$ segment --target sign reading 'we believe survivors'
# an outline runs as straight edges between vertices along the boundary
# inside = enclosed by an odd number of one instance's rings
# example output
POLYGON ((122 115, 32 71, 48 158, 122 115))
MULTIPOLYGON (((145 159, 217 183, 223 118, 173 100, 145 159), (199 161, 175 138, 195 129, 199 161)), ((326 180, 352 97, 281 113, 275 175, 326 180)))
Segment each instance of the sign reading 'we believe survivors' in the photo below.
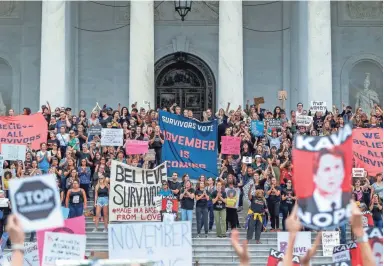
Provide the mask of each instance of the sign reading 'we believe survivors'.
POLYGON ((202 123, 179 115, 175 115, 164 111, 159 111, 159 124, 165 139, 162 149, 162 160, 168 162, 167 166, 170 172, 176 172, 180 176, 187 174, 192 178, 197 179, 200 175, 217 176, 217 120, 202 123))
POLYGON ((155 200, 154 199, 158 194, 162 186, 162 181, 167 181, 167 169, 165 163, 164 163, 153 169, 146 169, 130 166, 126 164, 115 161, 112 161, 110 182, 111 184, 109 202, 109 217, 110 221, 161 221, 161 216, 159 212, 156 208, 155 200))
MULTIPOLYGON (((11 144, 26 145, 31 142, 31 148, 36 150, 40 149, 40 144, 47 141, 47 132, 48 128, 47 123, 43 115, 39 113, 27 116, 26 115, 14 116, 0 116, 0 144, 11 144)), ((0 147, 0 153, 1 151, 1 145, 0 147)))
POLYGON ((353 153, 357 168, 358 167, 364 168, 368 173, 369 176, 374 176, 378 173, 383 173, 383 128, 375 128, 369 129, 363 128, 353 129, 353 153))

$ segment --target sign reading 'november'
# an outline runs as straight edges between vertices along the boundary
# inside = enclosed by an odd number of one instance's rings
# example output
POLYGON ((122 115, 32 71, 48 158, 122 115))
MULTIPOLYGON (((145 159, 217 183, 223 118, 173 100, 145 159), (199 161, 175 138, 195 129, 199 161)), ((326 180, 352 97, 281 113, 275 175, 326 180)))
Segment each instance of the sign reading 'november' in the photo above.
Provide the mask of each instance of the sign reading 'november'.
POLYGON ((112 161, 111 170, 111 176, 110 181, 111 185, 109 201, 109 212, 110 221, 157 221, 161 220, 161 216, 158 210, 156 210, 156 206, 154 198, 157 196, 162 186, 162 181, 167 181, 167 167, 164 163, 153 169, 144 169, 130 166, 126 164, 116 161, 112 161))

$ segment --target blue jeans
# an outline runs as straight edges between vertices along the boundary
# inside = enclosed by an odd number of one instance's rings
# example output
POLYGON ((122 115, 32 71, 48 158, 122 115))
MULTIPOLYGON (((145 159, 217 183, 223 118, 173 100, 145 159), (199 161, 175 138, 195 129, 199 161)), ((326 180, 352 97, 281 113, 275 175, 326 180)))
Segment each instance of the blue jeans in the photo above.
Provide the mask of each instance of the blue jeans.
POLYGON ((191 210, 181 209, 181 215, 182 221, 192 221, 193 219, 193 210, 191 210))
POLYGON ((379 220, 373 220, 374 222, 374 226, 379 228, 383 229, 383 220, 381 219, 379 220))
POLYGON ((78 217, 83 215, 83 210, 84 206, 81 202, 80 204, 70 204, 69 207, 69 217, 67 218, 73 218, 78 217))

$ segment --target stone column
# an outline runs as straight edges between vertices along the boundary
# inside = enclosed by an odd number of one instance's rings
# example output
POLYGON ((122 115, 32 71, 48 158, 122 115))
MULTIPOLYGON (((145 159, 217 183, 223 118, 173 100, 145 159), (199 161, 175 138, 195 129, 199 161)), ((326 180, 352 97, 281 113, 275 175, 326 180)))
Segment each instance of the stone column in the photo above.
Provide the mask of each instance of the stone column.
POLYGON ((309 101, 315 100, 316 101, 326 101, 328 110, 332 110, 332 53, 331 30, 331 4, 329 0, 325 1, 307 1, 308 9, 308 95, 309 101))
POLYGON ((130 104, 137 102, 139 107, 143 106, 143 107, 147 108, 143 103, 143 101, 150 101, 151 107, 155 107, 154 68, 154 1, 130 1, 131 6, 130 13, 130 49, 129 72, 129 100, 130 104))
POLYGON ((232 109, 236 109, 239 105, 243 106, 244 102, 243 73, 243 31, 242 8, 242 1, 220 1, 219 12, 219 57, 218 80, 218 108, 225 108, 230 101, 232 109))
POLYGON ((46 104, 48 100, 52 108, 64 106, 70 106, 70 94, 71 87, 69 67, 70 59, 68 48, 70 27, 69 12, 70 2, 62 1, 42 1, 42 8, 41 52, 40 87, 40 105, 46 104))

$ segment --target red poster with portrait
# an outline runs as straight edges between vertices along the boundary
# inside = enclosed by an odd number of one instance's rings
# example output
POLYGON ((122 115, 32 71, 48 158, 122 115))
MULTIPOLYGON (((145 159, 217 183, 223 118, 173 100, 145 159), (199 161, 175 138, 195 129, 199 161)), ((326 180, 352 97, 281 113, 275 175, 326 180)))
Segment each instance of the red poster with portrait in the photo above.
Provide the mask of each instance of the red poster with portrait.
POLYGON ((173 197, 163 197, 162 200, 162 206, 161 208, 162 212, 172 213, 176 213, 178 212, 178 208, 179 206, 177 198, 173 197))
POLYGON ((367 228, 366 230, 372 250, 376 265, 383 265, 383 229, 381 228, 376 227, 372 228, 367 228))
POLYGON ((347 124, 337 132, 329 136, 296 136, 293 151, 293 162, 295 170, 294 181, 298 205, 298 215, 301 221, 304 226, 315 230, 334 229, 347 222, 350 215, 351 183, 352 163, 352 128, 350 124, 347 124))

